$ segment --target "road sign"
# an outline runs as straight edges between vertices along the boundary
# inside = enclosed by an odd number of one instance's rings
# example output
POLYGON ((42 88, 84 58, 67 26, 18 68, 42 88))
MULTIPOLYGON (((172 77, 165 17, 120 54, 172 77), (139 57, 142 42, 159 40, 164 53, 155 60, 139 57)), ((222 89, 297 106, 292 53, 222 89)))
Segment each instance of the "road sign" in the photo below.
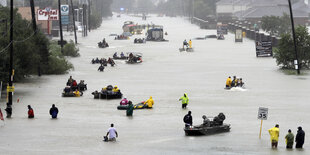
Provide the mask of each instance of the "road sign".
POLYGON ((69 5, 61 5, 61 15, 69 15, 69 5))
POLYGON ((258 119, 265 120, 267 120, 268 114, 268 108, 260 107, 259 106, 258 115, 258 119))
POLYGON ((61 17, 62 25, 68 25, 69 23, 69 16, 67 15, 62 15, 61 17))

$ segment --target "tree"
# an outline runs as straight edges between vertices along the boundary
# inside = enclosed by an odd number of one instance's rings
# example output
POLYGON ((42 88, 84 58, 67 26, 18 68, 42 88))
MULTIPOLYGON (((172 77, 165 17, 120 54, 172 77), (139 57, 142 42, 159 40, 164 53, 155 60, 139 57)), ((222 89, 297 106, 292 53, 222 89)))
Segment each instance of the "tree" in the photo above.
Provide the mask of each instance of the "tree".
MULTIPOLYGON (((274 56, 276 59, 277 65, 282 67, 280 68, 290 69, 294 69, 294 65, 295 55, 293 38, 292 38, 291 34, 285 33, 287 34, 282 34, 280 42, 278 48, 274 50, 274 56)), ((300 70, 302 68, 310 69, 310 36, 306 27, 302 26, 298 26, 296 29, 296 37, 298 56, 300 70)))
POLYGON ((280 17, 278 16, 263 16, 262 19, 262 29, 267 32, 271 35, 275 35, 280 36, 283 34, 290 32, 291 26, 290 19, 289 15, 285 13, 286 14, 282 14, 284 15, 280 17))

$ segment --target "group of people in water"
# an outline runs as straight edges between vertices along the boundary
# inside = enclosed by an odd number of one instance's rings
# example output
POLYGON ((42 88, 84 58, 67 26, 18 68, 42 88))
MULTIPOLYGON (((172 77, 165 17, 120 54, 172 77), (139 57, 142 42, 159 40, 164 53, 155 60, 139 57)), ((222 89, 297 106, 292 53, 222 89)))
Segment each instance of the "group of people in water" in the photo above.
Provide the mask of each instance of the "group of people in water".
POLYGON ((192 48, 192 41, 190 39, 188 43, 186 40, 186 38, 183 42, 183 50, 186 46, 186 48, 192 48))
POLYGON ((243 83, 242 78, 236 78, 236 75, 235 77, 234 75, 232 80, 230 76, 229 76, 226 81, 226 86, 224 86, 228 89, 229 89, 233 87, 244 87, 244 81, 243 83))
POLYGON ((125 59, 126 57, 124 53, 122 51, 119 57, 117 52, 116 51, 113 55, 113 58, 119 59, 119 58, 123 59, 121 58, 125 59))
MULTIPOLYGON (((271 147, 275 149, 277 148, 279 139, 279 125, 277 124, 276 123, 275 127, 271 128, 268 130, 270 137, 271 143, 271 147)), ((303 131, 301 126, 299 126, 297 132, 295 140, 296 144, 295 148, 300 149, 302 148, 305 140, 305 132, 303 131)), ((285 136, 286 146, 287 149, 292 149, 294 144, 294 135, 291 130, 292 129, 289 129, 287 135, 285 136)))
MULTIPOLYGON (((53 119, 56 119, 59 111, 58 112, 58 108, 54 105, 56 104, 52 104, 52 106, 49 111, 49 113, 53 119)), ((33 119, 35 117, 33 107, 32 109, 31 105, 28 105, 27 107, 28 109, 27 114, 29 119, 33 119)))

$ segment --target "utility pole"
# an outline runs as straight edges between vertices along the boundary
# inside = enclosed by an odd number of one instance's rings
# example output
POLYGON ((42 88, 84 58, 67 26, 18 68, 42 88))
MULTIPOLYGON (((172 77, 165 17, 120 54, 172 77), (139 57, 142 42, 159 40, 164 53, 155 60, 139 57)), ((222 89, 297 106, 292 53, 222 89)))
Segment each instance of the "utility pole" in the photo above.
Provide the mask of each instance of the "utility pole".
POLYGON ((60 41, 61 51, 63 54, 63 35, 62 28, 61 13, 61 0, 58 0, 58 4, 59 16, 59 21, 60 35, 60 41))
POLYGON ((73 24, 75 39, 75 44, 77 44, 77 38, 76 31, 75 18, 75 13, 72 0, 71 1, 71 8, 72 12, 71 10, 73 19, 73 24))
POLYGON ((10 58, 9 75, 9 86, 7 87, 8 97, 8 101, 6 110, 7 114, 7 118, 10 118, 12 113, 12 104, 14 87, 13 86, 13 27, 14 29, 13 22, 14 11, 13 4, 13 0, 10 0, 10 58))
POLYGON ((88 23, 89 33, 91 31, 91 27, 90 25, 91 19, 90 21, 91 17, 91 0, 88 0, 88 23))
POLYGON ((291 4, 291 0, 288 0, 290 12, 291 23, 292 27, 293 39, 294 43, 295 57, 294 63, 295 67, 296 71, 297 69, 297 73, 299 76, 300 72, 298 58, 297 48, 296 39, 295 33, 294 22, 292 8, 291 4))
POLYGON ((83 17, 84 31, 84 36, 87 36, 87 28, 88 30, 87 23, 88 23, 87 20, 87 16, 88 18, 87 13, 87 8, 86 4, 83 4, 83 17))
POLYGON ((36 18, 35 13, 34 0, 30 0, 31 11, 32 15, 32 20, 33 28, 35 35, 37 33, 36 18))

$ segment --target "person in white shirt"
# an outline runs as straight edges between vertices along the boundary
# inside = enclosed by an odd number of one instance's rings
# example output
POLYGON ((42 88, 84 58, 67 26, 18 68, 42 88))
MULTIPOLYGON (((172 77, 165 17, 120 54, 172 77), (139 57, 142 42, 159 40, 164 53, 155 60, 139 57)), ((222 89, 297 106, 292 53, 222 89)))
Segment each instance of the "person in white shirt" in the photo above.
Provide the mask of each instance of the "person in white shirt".
POLYGON ((118 134, 115 128, 114 129, 114 124, 111 124, 111 127, 109 128, 107 133, 106 136, 107 137, 109 138, 109 141, 116 141, 116 137, 118 137, 118 134))

